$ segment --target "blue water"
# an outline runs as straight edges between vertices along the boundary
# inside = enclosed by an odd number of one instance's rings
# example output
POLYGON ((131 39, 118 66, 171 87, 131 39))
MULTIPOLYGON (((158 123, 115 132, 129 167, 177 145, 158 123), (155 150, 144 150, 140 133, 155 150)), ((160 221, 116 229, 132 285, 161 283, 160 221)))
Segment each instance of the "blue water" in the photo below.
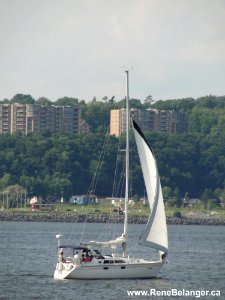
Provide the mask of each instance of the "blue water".
MULTIPOLYGON (((169 263, 165 265, 157 279, 149 280, 71 280, 59 281, 52 279, 56 262, 56 242, 55 235, 59 233, 63 234, 65 243, 79 244, 85 228, 89 233, 88 239, 97 239, 100 235, 106 237, 108 233, 104 224, 89 224, 84 228, 84 224, 56 223, 14 222, 0 222, 0 240, 1 244, 0 267, 0 299, 63 299, 67 300, 110 299, 152 299, 151 297, 138 296, 128 297, 127 290, 147 290, 154 288, 158 291, 175 289, 182 290, 220 290, 221 297, 203 297, 199 299, 225 299, 225 226, 187 226, 172 225, 168 226, 169 236, 169 263)), ((129 229, 130 235, 130 242, 128 246, 128 251, 133 252, 137 256, 148 257, 150 249, 146 247, 139 247, 135 245, 144 225, 131 225, 129 229)), ((154 297, 153 299, 198 299, 194 297, 186 297, 154 297)), ((117 231, 123 230, 120 223, 117 231)))

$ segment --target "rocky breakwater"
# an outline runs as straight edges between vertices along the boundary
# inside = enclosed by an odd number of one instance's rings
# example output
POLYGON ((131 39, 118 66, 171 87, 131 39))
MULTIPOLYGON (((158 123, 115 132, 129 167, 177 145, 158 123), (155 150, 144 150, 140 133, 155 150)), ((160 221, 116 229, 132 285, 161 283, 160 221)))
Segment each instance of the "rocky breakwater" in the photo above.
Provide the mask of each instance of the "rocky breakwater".
MULTIPOLYGON (((47 212, 43 213, 35 212, 26 213, 12 212, 0 211, 0 221, 16 221, 25 222, 29 221, 36 222, 68 222, 79 223, 83 222, 92 223, 123 223, 123 216, 119 216, 116 214, 94 213, 90 214, 76 214, 69 212, 63 212, 65 213, 57 212, 47 212)), ((188 225, 225 225, 225 219, 216 217, 217 218, 209 217, 205 218, 199 217, 183 217, 179 218, 173 217, 167 217, 167 224, 188 225)), ((133 215, 128 217, 128 222, 134 224, 146 224, 148 218, 143 216, 137 216, 133 215)))
MULTIPOLYGON (((50 212, 42 213, 34 212, 26 213, 12 212, 0 211, 0 221, 16 221, 25 222, 29 221, 38 222, 70 222, 79 223, 83 222, 92 223, 123 223, 123 216, 119 216, 116 214, 94 213, 90 214, 76 214, 68 212, 60 213, 62 212, 50 212)), ((146 217, 130 216, 129 218, 129 223, 139 224, 148 222, 146 217)))
POLYGON ((225 219, 216 217, 215 218, 211 217, 183 217, 179 218, 175 217, 167 217, 167 224, 184 225, 225 225, 225 219))

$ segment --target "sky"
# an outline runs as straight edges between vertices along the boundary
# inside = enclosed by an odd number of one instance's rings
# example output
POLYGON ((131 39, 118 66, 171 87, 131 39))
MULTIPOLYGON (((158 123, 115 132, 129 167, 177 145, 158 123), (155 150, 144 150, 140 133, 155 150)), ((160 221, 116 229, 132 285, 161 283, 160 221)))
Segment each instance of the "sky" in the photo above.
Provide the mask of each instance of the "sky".
POLYGON ((225 95, 225 0, 45 0, 0 0, 0 100, 11 99, 14 95, 19 93, 32 95, 35 99, 46 97, 52 101, 65 96, 91 101, 95 96, 99 101, 105 96, 111 97, 115 96, 117 101, 125 97, 125 78, 124 67, 130 69, 130 97, 143 100, 151 94, 154 101, 190 97, 196 98, 212 94, 219 96, 225 95))

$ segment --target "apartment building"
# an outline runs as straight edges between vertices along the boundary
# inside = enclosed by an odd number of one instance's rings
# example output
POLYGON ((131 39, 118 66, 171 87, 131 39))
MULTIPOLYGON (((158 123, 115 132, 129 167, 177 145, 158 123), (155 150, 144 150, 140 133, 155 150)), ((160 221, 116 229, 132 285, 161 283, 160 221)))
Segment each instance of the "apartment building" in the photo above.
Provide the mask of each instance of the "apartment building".
POLYGON ((159 131, 169 133, 179 133, 186 132, 187 130, 187 115, 185 112, 171 111, 157 111, 157 131, 159 131))
POLYGON ((16 131, 19 131, 26 135, 31 132, 37 132, 46 131, 62 133, 79 134, 80 132, 80 110, 79 106, 55 106, 53 105, 49 106, 30 104, 20 104, 17 103, 13 104, 0 104, 0 133, 12 133, 16 131))
MULTIPOLYGON (((176 133, 187 132, 187 117, 186 113, 182 112, 172 111, 163 111, 151 109, 131 109, 130 113, 132 117, 138 124, 143 132, 150 131, 157 132, 176 133)), ((113 135, 118 136, 126 131, 126 109, 119 109, 117 110, 111 110, 110 117, 110 134, 113 135)))
MULTIPOLYGON (((110 135, 112 135, 119 136, 124 130, 124 129, 122 130, 122 110, 116 109, 118 110, 111 110, 110 113, 110 135)), ((123 121, 123 125, 124 127, 124 123, 123 121)))
POLYGON ((146 109, 131 109, 131 113, 130 111, 131 116, 138 124, 142 130, 143 132, 150 131, 156 131, 157 123, 157 121, 155 111, 146 109))
POLYGON ((11 108, 10 104, 3 104, 1 105, 0 106, 0 133, 6 133, 10 132, 9 129, 11 125, 11 108))

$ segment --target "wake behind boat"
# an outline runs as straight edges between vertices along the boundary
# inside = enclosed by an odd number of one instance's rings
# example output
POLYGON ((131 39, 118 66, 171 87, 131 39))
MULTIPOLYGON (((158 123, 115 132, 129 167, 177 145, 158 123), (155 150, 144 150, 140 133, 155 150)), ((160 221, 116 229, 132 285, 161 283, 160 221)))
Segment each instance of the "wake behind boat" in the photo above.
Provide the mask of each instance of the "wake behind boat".
POLYGON ((126 83, 127 81, 126 96, 126 177, 125 202, 124 231, 118 238, 108 241, 88 241, 78 245, 61 245, 60 235, 56 236, 58 240, 58 260, 53 278, 60 279, 109 279, 132 278, 153 278, 157 276, 160 271, 161 267, 165 264, 168 251, 168 241, 166 219, 163 198, 156 160, 149 144, 144 135, 134 120, 130 121, 129 104, 129 71, 126 71, 126 83), (151 213, 145 228, 138 242, 141 245, 148 246, 157 250, 159 255, 157 260, 147 260, 140 258, 133 258, 126 254, 126 245, 129 240, 128 235, 128 217, 127 213, 128 199, 129 175, 129 133, 130 123, 132 125, 142 170, 151 213), (107 248, 111 250, 111 255, 102 255, 98 249, 107 248), (64 258, 64 249, 70 249, 71 253, 69 257, 64 258), (118 246, 122 248, 121 255, 115 254, 115 250, 118 246))

